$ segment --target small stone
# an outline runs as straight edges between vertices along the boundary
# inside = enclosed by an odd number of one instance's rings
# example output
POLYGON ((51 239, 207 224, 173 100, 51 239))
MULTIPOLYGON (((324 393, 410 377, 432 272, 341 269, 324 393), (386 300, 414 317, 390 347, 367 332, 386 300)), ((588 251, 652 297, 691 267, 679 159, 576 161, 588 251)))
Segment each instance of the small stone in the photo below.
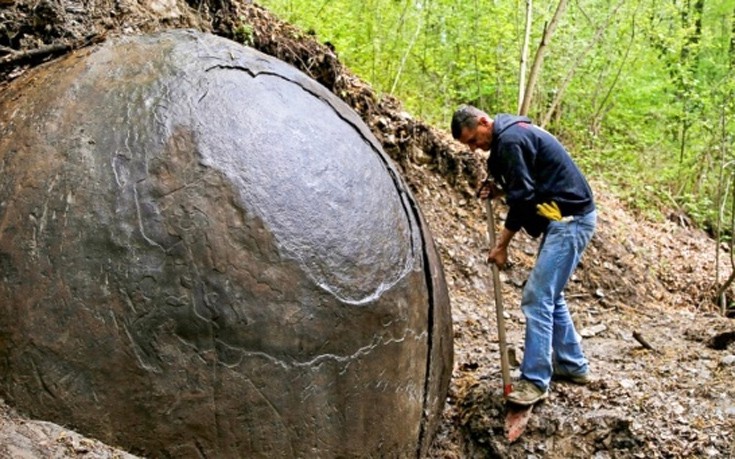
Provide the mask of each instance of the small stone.
POLYGON ((522 288, 525 284, 525 280, 517 277, 513 277, 512 279, 511 277, 511 282, 514 286, 518 288, 522 288))
POLYGON ((147 8, 151 11, 158 14, 163 18, 168 19, 175 19, 181 16, 181 12, 177 6, 176 0, 150 0, 144 3, 147 8))
MULTIPOLYGON (((411 155, 414 161, 420 165, 425 165, 433 163, 434 158, 426 153, 425 151, 420 148, 416 147, 411 147, 411 155)), ((464 205, 461 203, 460 201, 460 205, 464 205)))
POLYGON ((583 329, 580 331, 580 335, 585 338, 589 338, 597 335, 607 330, 607 326, 603 324, 599 324, 594 326, 583 329))
POLYGON ((518 358, 516 349, 514 347, 510 347, 507 349, 509 365, 514 368, 520 367, 520 362, 518 358))
POLYGON ((671 410, 677 415, 682 415, 685 411, 684 407, 680 404, 679 403, 675 403, 671 405, 671 410))

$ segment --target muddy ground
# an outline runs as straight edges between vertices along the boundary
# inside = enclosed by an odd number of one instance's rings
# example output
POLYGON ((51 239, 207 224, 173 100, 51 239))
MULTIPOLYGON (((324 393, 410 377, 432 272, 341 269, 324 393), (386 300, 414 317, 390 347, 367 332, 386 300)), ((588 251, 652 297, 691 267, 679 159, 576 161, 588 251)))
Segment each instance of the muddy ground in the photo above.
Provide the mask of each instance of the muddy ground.
MULTIPOLYGON (((350 104, 363 117, 400 169, 418 199, 442 256, 452 304, 455 340, 455 367, 444 416, 430 455, 435 458, 533 457, 574 458, 735 457, 735 321, 715 315, 712 300, 716 244, 704 232, 685 226, 686 220, 651 222, 630 213, 601 182, 593 182, 600 217, 598 231, 568 289, 567 297, 597 381, 587 387, 555 382, 549 399, 536 408, 525 434, 513 445, 503 439, 503 413, 500 365, 490 271, 484 260, 487 243, 483 208, 472 195, 473 185, 483 176, 482 161, 452 141, 444 129, 434 129, 411 117, 394 98, 379 98, 370 87, 344 68, 338 58, 339 51, 318 43, 311 34, 285 24, 251 2, 160 0, 15 0, 0 0, 0 85, 47 60, 119 34, 143 33, 172 27, 192 27, 226 36, 285 60, 311 75, 350 104), (652 349, 633 338, 635 333, 652 349)), ((54 425, 24 418, 0 403, 0 457, 81 457, 90 458, 127 457, 123 452, 54 425)), ((537 242, 521 235, 511 245, 511 267, 501 273, 509 341, 519 361, 522 357, 523 317, 518 306, 521 288, 533 261, 537 242)), ((721 264, 724 277, 730 272, 730 254, 725 252, 721 264)))

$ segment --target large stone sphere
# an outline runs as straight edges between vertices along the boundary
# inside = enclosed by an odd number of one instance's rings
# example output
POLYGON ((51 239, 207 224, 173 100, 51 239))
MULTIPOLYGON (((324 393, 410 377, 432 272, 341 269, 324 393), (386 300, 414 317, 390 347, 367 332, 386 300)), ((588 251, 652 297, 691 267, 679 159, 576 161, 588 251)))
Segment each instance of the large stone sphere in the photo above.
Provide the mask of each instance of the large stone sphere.
POLYGON ((320 85, 286 64, 225 39, 189 30, 118 39, 28 72, 0 92, 0 394, 20 410, 152 457, 415 457, 425 454, 441 415, 452 366, 452 336, 449 303, 441 265, 414 198, 372 134, 354 112, 320 85))

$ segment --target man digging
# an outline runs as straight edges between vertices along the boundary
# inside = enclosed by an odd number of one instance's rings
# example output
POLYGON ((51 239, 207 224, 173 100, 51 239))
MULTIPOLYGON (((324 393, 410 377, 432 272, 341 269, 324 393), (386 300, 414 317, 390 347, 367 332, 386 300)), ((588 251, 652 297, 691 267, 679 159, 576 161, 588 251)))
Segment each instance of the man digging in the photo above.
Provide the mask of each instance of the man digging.
POLYGON ((566 150, 554 136, 532 124, 528 117, 499 114, 494 119, 473 106, 462 106, 454 113, 451 125, 453 137, 473 150, 478 149, 491 152, 487 161, 488 177, 477 192, 481 199, 493 199, 505 195, 509 210, 504 227, 494 247, 490 248, 488 261, 502 268, 507 260, 507 248, 514 235, 522 228, 533 237, 542 236, 536 261, 523 290, 521 307, 526 319, 524 354, 520 378, 506 398, 509 402, 527 407, 547 397, 552 376, 581 384, 589 382, 589 368, 564 298, 564 289, 594 232, 596 224, 595 204, 590 186, 566 150))

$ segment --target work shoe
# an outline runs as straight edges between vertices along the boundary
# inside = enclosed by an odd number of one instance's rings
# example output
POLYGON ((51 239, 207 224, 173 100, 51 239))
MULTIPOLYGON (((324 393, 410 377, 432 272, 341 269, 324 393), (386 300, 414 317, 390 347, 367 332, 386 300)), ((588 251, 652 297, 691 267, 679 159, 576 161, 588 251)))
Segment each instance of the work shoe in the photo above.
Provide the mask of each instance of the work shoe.
POLYGON ((548 397, 548 391, 543 391, 534 384, 527 380, 522 379, 513 385, 511 393, 507 395, 507 401, 518 405, 527 406, 535 404, 535 403, 548 397))
POLYGON ((589 384, 592 380, 591 376, 590 371, 580 374, 575 374, 559 368, 554 367, 553 379, 569 381, 570 382, 581 385, 585 385, 589 384))

